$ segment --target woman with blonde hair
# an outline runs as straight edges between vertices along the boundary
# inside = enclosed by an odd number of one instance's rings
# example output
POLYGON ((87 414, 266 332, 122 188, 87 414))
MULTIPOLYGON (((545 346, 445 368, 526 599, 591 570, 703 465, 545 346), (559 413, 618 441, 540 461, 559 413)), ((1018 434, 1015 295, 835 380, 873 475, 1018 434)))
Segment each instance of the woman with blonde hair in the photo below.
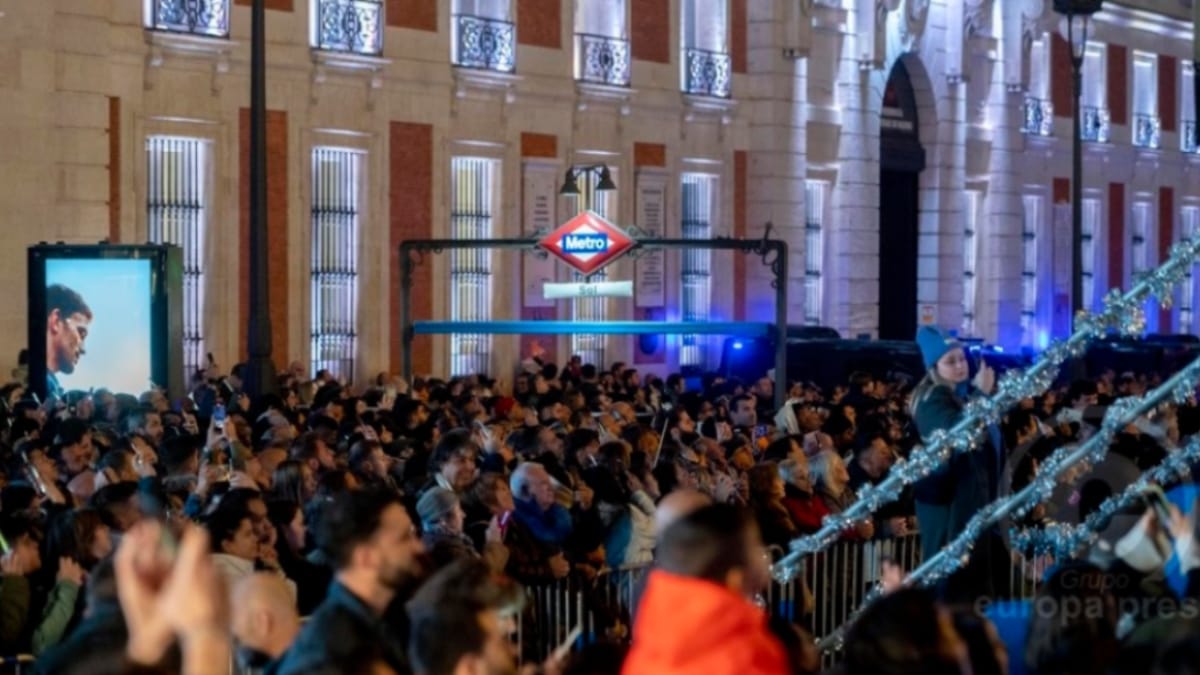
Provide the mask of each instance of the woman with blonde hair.
MULTIPOLYGON (((935 471, 915 484, 914 494, 923 558, 927 560, 959 536, 975 513, 998 496, 998 478, 1002 471, 1004 459, 1002 439, 998 429, 990 425, 976 449, 956 453, 935 471)), ((929 443, 936 431, 949 431, 962 420, 967 401, 974 396, 990 395, 994 389, 995 374, 986 363, 981 363, 976 377, 971 381, 969 364, 963 345, 956 339, 931 326, 923 326, 917 333, 917 342, 928 372, 912 393, 910 409, 922 442, 929 443)), ((989 592, 994 589, 993 581, 1003 578, 1000 571, 991 572, 992 559, 1000 560, 1003 543, 994 532, 987 532, 977 542, 971 562, 971 573, 961 578, 970 578, 971 592, 989 592)))

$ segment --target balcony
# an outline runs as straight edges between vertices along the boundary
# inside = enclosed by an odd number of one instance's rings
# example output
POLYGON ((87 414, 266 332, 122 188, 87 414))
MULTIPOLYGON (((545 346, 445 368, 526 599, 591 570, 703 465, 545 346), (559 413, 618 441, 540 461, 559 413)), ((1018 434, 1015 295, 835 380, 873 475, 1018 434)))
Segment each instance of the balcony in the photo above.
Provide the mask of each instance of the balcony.
POLYGON ((454 65, 458 67, 509 73, 514 72, 516 51, 515 26, 512 22, 470 15, 454 15, 452 23, 453 31, 454 65))
POLYGON ((158 31, 187 34, 213 38, 229 38, 229 13, 230 0, 151 0, 149 4, 149 28, 158 31))
POLYGON ((1051 101, 1030 96, 1027 96, 1024 101, 1023 110, 1023 119, 1021 131, 1026 134, 1047 137, 1052 135, 1054 122, 1053 115, 1053 106, 1051 101))
POLYGON ((731 90, 731 60, 729 54, 694 48, 685 48, 683 52, 683 91, 687 94, 720 98, 729 98, 731 90))
POLYGON ((1198 151, 1197 126, 1196 120, 1184 120, 1181 126, 1180 136, 1181 146, 1181 150, 1186 153, 1194 153, 1198 151))
POLYGON ((1081 140, 1102 143, 1108 143, 1110 139, 1110 117, 1108 109, 1088 106, 1082 106, 1081 110, 1082 115, 1081 122, 1081 140))
POLYGON ((319 50, 378 57, 382 52, 383 26, 383 4, 381 0, 319 0, 316 4, 316 34, 314 47, 319 50))
POLYGON ((1161 120, 1156 116, 1144 114, 1134 114, 1133 145, 1143 148, 1152 149, 1159 149, 1161 145, 1161 120))
POLYGON ((581 82, 622 87, 628 87, 630 83, 630 46, 628 40, 591 34, 576 33, 576 79, 581 82))

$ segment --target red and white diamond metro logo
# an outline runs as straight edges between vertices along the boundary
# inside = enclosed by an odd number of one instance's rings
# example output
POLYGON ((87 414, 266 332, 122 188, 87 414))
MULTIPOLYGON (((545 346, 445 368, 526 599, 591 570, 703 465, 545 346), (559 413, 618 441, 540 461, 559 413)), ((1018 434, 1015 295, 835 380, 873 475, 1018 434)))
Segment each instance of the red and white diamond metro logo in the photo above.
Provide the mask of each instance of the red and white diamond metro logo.
POLYGON ((592 211, 585 211, 572 218, 537 243, 583 275, 590 275, 619 257, 633 247, 635 242, 617 227, 592 211))

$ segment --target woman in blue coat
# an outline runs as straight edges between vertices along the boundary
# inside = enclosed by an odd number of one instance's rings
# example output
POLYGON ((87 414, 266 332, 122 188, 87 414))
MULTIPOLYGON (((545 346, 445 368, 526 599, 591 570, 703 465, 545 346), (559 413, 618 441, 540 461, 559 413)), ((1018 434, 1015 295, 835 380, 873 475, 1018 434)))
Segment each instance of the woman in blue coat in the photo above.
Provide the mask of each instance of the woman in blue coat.
MULTIPOLYGON (((997 497, 1004 460, 1002 441, 998 429, 990 426, 976 450, 955 454, 935 472, 915 484, 914 493, 923 558, 927 560, 960 535, 973 515, 997 497)), ((970 368, 963 345, 932 325, 919 328, 916 339, 928 371, 913 393, 910 408, 917 430, 926 443, 937 430, 950 430, 962 419, 967 401, 974 396, 991 394, 995 383, 995 372, 985 363, 981 363, 976 377, 970 382, 970 368)), ((1003 554, 1003 543, 993 529, 985 533, 977 543, 969 567, 973 568, 962 581, 974 593, 991 593, 996 590, 994 580, 1001 579, 1000 570, 991 571, 1003 554)))

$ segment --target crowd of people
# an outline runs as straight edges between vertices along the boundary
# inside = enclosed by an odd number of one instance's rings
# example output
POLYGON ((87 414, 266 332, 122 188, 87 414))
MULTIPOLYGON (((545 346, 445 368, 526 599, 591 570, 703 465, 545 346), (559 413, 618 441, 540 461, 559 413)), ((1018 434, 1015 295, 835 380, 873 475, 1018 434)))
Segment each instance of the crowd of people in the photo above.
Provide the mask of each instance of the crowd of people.
MULTIPOLYGON (((18 382, 0 388, 4 472, 0 501, 0 655, 32 654, 40 673, 170 672, 365 673, 509 673, 518 671, 565 673, 812 673, 820 667, 806 622, 770 621, 755 600, 770 582, 768 567, 794 538, 817 531, 826 515, 843 511, 937 429, 953 425, 970 393, 962 347, 940 333, 920 341, 930 373, 922 383, 859 372, 830 392, 811 384, 718 377, 645 376, 622 362, 602 370, 575 357, 561 368, 530 357, 509 386, 482 375, 405 381, 381 373, 369 387, 354 387, 295 363, 278 378, 278 393, 252 397, 243 391, 240 370, 199 372, 187 396, 174 402, 161 390, 136 397, 104 391, 75 392, 41 403, 18 382), (650 565, 634 614, 593 603, 602 631, 573 638, 549 655, 531 648, 550 619, 529 605, 526 589, 564 583, 584 594, 605 570, 650 565), (775 408, 775 386, 788 386, 785 406, 775 408), (522 648, 510 640, 519 622, 522 648)), ((1109 373, 1022 403, 990 437, 991 453, 956 461, 840 536, 850 542, 920 534, 927 556, 961 528, 963 509, 1030 481, 1049 453, 1088 434, 1094 408, 1154 383, 1109 373)), ((1012 561, 1000 543, 975 553, 958 589, 896 589, 854 623, 841 667, 848 673, 1007 672, 986 617, 961 603, 969 594, 1002 597, 1012 561)), ((1121 435, 1117 450, 1148 466, 1200 426, 1194 406, 1169 407, 1121 435)), ((1116 654, 1117 615, 1078 628, 1034 626, 1040 639, 1029 641, 1029 667, 1047 674, 1090 641, 1108 640, 1116 654)), ((1151 515, 1117 547, 1116 562, 1087 572, 1115 576, 1138 587, 1163 561, 1145 550, 1157 527, 1151 515)), ((1190 542, 1182 518, 1157 529, 1172 531, 1177 548, 1190 542)), ((1023 524, 1035 526, 1055 514, 1043 506, 1023 524)), ((992 381, 985 367, 974 382, 985 394, 992 381)), ((1060 598, 1079 590, 1050 581, 1060 598)), ((1157 596, 1184 603, 1191 591, 1157 596)), ((892 587, 904 572, 888 567, 892 587)))

